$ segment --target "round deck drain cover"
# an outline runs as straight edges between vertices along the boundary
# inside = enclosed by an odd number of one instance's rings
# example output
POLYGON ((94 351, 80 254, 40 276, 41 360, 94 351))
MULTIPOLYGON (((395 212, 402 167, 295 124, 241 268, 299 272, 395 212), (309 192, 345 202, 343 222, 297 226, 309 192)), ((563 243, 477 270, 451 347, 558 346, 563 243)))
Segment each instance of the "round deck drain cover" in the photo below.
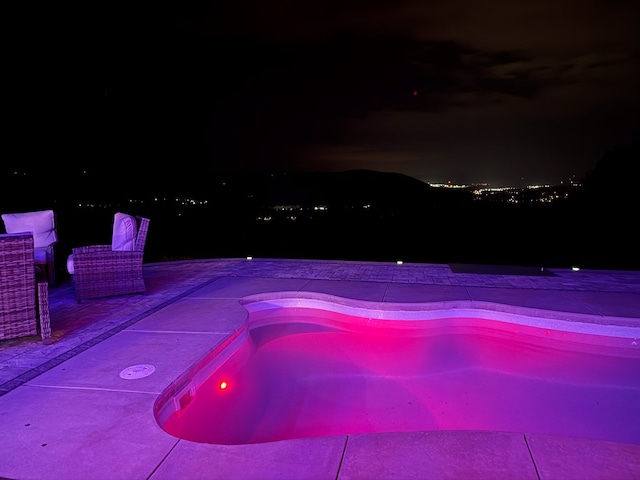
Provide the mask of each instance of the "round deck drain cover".
POLYGON ((138 379, 146 377, 152 374, 155 370, 155 366, 148 364, 140 364, 131 366, 124 369, 120 372, 120 377, 124 379, 138 379))

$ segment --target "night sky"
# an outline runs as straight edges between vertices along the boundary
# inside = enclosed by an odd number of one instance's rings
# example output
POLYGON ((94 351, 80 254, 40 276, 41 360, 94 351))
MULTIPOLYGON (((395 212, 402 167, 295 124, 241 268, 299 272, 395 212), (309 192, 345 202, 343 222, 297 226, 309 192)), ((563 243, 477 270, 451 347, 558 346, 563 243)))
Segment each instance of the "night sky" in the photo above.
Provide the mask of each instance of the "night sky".
POLYGON ((559 182, 574 175, 581 180, 607 149, 629 141, 640 127, 640 4, 637 0, 435 1, 235 0, 121 5, 102 3, 73 9, 54 5, 38 10, 23 4, 7 7, 9 50, 6 61, 5 113, 10 125, 6 132, 15 162, 27 164, 36 158, 63 167, 166 169, 254 171, 337 171, 365 169, 403 173, 427 182, 487 182, 496 186, 559 182))

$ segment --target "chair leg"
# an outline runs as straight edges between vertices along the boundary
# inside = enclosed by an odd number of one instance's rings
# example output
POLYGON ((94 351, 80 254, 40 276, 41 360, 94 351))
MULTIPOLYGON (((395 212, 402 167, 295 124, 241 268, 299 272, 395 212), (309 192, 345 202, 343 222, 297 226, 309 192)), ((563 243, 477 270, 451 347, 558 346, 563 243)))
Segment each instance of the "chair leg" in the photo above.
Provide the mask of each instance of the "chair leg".
POLYGON ((50 316, 49 307, 48 282, 38 282, 38 312, 40 324, 42 342, 45 346, 53 343, 51 335, 50 316))

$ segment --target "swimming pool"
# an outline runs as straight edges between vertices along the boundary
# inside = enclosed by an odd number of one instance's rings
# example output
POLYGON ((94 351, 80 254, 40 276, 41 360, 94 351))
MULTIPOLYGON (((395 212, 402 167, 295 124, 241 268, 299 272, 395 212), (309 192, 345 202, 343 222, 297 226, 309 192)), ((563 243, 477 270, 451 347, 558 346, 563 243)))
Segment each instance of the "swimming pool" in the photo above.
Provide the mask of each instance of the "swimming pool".
POLYGON ((640 348, 637 328, 603 324, 582 316, 478 302, 450 302, 411 304, 367 302, 308 292, 279 292, 246 297, 242 302, 248 313, 246 324, 168 387, 157 399, 153 410, 159 424, 168 433, 187 440, 224 445, 248 444, 327 435, 429 430, 486 430, 563 435, 640 444, 640 348))

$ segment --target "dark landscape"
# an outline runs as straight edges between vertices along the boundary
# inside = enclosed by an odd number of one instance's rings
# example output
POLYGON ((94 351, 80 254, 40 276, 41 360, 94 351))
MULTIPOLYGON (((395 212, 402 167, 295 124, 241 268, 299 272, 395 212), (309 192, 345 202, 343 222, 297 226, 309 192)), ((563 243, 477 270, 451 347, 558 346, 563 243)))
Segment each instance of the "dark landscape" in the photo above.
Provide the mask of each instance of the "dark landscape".
POLYGON ((471 188, 436 188, 406 175, 363 170, 328 173, 279 173, 169 172, 149 167, 149 171, 116 172, 93 170, 74 172, 46 169, 30 172, 4 171, 6 185, 12 185, 11 191, 3 189, 1 212, 55 209, 60 240, 59 255, 65 256, 73 246, 110 242, 114 212, 121 211, 151 218, 145 262, 200 258, 237 257, 327 259, 458 264, 480 264, 569 268, 640 270, 637 230, 638 141, 608 151, 579 186, 551 186, 535 192, 519 188, 482 196, 474 195, 471 188), (538 200, 543 191, 560 194, 554 201, 542 202, 538 200))

